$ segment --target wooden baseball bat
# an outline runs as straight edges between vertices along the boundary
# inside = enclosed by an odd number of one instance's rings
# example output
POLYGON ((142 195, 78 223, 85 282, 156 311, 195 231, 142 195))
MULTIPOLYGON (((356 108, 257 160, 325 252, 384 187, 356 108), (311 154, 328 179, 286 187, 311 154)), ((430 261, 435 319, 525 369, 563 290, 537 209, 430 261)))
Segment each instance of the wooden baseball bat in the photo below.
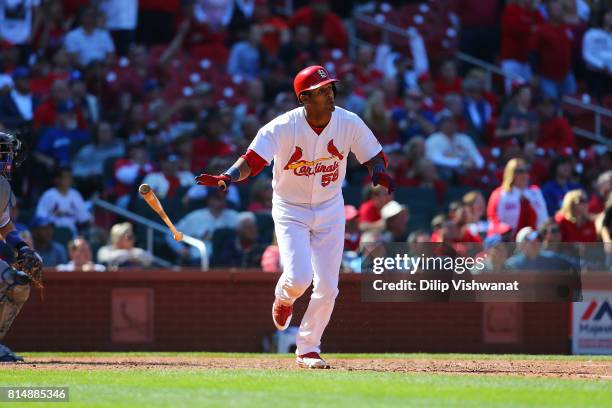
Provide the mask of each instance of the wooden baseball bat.
POLYGON ((172 232, 173 236, 176 241, 181 241, 183 238, 183 233, 177 230, 174 225, 165 212, 160 202, 154 192, 148 184, 141 184, 139 187, 139 193, 147 203, 160 217, 172 232))

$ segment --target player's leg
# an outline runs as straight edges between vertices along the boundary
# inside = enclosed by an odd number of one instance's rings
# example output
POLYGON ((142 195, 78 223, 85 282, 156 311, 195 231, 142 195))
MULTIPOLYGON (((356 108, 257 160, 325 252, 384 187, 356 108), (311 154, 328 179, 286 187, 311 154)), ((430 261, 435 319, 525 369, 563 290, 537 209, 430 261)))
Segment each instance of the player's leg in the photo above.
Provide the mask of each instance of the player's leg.
MULTIPOLYGON (((327 216, 323 222, 312 231, 311 236, 312 265, 314 273, 314 283, 313 292, 308 307, 302 320, 297 338, 297 356, 312 355, 314 359, 302 358, 303 364, 299 364, 312 368, 321 368, 326 366, 325 362, 319 357, 321 338, 333 311, 335 300, 338 294, 338 281, 344 244, 344 233, 345 229, 343 205, 335 206, 326 210, 327 216)), ((300 356, 297 361, 300 363, 300 356)))
POLYGON ((275 301, 273 307, 273 319, 276 326, 280 331, 287 328, 290 322, 293 304, 308 288, 312 282, 313 274, 311 263, 310 238, 310 227, 301 220, 306 220, 309 215, 305 209, 297 208, 293 211, 288 211, 286 207, 276 207, 273 211, 275 229, 281 260, 283 267, 283 272, 277 283, 275 291, 275 301))
MULTIPOLYGON (((0 342, 4 338, 16 317, 27 300, 30 292, 29 277, 22 272, 14 270, 3 261, 0 261, 0 266, 4 269, 0 276, 0 342)), ((8 347, 0 344, 0 362, 10 362, 23 361, 23 358, 14 354, 8 347)))

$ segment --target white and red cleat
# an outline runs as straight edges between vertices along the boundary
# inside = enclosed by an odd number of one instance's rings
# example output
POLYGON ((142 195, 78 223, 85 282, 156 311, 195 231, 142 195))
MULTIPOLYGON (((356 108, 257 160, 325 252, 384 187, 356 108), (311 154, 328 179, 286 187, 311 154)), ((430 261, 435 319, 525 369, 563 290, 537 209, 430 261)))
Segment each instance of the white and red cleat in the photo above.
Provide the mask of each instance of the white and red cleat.
POLYGON ((298 366, 302 368, 315 369, 327 369, 331 367, 321 358, 318 352, 311 352, 302 355, 298 355, 296 359, 298 366))
POLYGON ((277 329, 282 331, 288 328, 292 317, 292 305, 284 305, 279 302, 276 298, 273 304, 272 313, 273 321, 277 329))

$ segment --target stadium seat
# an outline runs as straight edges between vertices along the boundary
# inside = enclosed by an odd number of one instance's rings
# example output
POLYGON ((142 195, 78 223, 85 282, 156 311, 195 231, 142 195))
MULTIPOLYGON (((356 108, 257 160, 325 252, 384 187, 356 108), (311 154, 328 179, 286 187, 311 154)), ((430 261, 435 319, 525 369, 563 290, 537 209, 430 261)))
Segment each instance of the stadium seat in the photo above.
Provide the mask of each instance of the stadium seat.
POLYGON ((345 205, 353 205, 358 209, 363 199, 362 194, 362 187, 354 185, 348 185, 342 189, 344 198, 345 205))
POLYGON ((259 240, 267 244, 271 243, 273 238, 274 230, 274 224, 271 213, 260 212, 255 214, 259 235, 259 240))
POLYGON ((439 212, 437 202, 436 191, 432 188, 410 187, 399 187, 395 193, 395 200, 402 204, 406 205, 410 211, 410 217, 407 231, 411 232, 417 229, 429 229, 430 220, 439 212))

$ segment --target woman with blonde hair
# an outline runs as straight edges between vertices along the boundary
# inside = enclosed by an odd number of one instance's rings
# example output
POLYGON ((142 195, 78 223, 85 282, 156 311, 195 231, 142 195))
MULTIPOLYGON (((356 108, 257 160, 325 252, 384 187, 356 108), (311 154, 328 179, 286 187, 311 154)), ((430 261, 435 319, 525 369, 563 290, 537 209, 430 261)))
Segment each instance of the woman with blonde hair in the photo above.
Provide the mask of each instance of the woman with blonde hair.
POLYGON ((379 90, 374 90, 368 98, 366 104, 363 117, 364 121, 372 131, 383 146, 392 144, 398 141, 396 133, 390 113, 386 108, 385 103, 385 95, 383 91, 379 90))
POLYGON ((135 238, 132 224, 128 222, 115 224, 111 229, 110 234, 110 244, 102 247, 98 250, 98 261, 107 265, 111 269, 116 269, 120 267, 146 267, 152 264, 153 258, 151 254, 143 249, 135 247, 135 238))
POLYGON ((536 229, 548 219, 547 207, 539 186, 529 184, 529 165, 523 158, 514 158, 509 160, 504 169, 502 184, 491 193, 487 207, 487 218, 489 222, 488 236, 510 227, 515 235, 521 228, 529 226, 536 229))
POLYGON ((582 190, 578 189, 567 192, 564 197, 561 208, 554 216, 555 222, 559 225, 562 242, 597 242, 598 238, 594 223, 590 218, 588 214, 588 198, 582 190))

